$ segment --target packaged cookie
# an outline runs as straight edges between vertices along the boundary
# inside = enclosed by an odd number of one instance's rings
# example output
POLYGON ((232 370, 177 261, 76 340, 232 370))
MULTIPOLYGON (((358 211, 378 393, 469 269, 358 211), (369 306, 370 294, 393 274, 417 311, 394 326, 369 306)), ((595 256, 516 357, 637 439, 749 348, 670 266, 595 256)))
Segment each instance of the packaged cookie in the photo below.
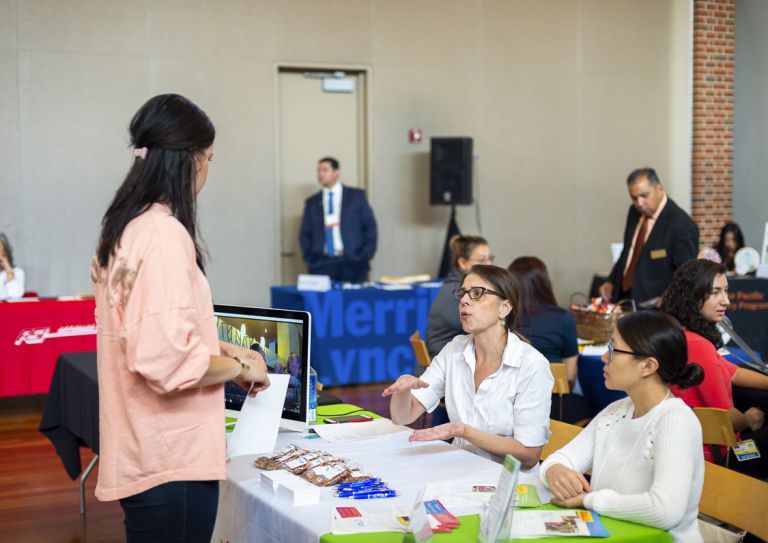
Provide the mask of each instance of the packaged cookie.
POLYGON ((310 462, 322 456, 322 453, 317 451, 310 451, 293 458, 283 464, 283 469, 284 469, 294 474, 300 474, 307 470, 310 466, 310 462))
POLYGON ((358 468, 352 468, 340 483, 351 483, 360 481, 374 479, 370 474, 365 473, 358 468))
POLYGON ((287 445, 271 455, 257 458, 254 462, 255 467, 268 470, 274 470, 279 469, 284 463, 306 451, 294 445, 287 445))
POLYGON ((338 483, 346 476, 350 468, 342 462, 336 461, 314 467, 306 470, 302 475, 305 479, 314 484, 320 486, 330 486, 338 483))

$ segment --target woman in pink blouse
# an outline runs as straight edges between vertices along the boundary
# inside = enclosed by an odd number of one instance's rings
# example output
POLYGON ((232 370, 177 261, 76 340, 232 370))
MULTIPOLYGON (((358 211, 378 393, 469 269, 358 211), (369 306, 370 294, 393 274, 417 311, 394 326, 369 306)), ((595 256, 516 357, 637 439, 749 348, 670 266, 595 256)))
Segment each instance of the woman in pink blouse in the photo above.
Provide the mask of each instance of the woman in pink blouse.
POLYGON ((100 398, 100 463, 96 497, 101 500, 120 500, 125 516, 127 542, 210 541, 218 500, 218 481, 225 478, 225 454, 223 382, 233 379, 256 392, 269 386, 265 362, 256 352, 218 342, 210 290, 205 276, 203 252, 196 234, 196 197, 204 185, 213 152, 215 130, 207 115, 187 98, 168 93, 151 98, 133 117, 129 130, 134 153, 133 164, 104 217, 92 270, 96 301, 98 367, 100 398))

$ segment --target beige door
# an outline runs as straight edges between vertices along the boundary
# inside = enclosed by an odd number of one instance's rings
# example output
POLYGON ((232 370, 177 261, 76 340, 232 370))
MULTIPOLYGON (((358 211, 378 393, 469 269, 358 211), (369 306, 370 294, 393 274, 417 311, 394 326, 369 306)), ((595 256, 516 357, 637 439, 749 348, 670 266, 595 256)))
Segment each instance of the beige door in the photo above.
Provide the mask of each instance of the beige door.
POLYGON ((295 284, 298 274, 306 272, 298 240, 300 225, 305 199, 319 190, 316 175, 317 161, 326 155, 339 159, 342 183, 349 186, 365 187, 367 169, 365 72, 345 72, 343 83, 333 76, 335 70, 299 70, 291 68, 278 70, 278 129, 279 177, 281 200, 281 256, 280 260, 282 284, 295 284), (341 92, 324 90, 324 76, 334 80, 325 83, 334 87, 343 87, 341 92))

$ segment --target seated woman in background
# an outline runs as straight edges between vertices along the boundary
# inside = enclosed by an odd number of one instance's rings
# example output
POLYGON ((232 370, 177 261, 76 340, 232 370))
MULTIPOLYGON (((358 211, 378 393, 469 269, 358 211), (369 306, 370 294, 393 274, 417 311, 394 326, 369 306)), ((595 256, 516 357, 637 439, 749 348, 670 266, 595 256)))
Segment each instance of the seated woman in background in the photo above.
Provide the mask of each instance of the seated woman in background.
POLYGON ((24 273, 22 269, 14 266, 12 249, 8 239, 5 234, 0 233, 0 300, 19 298, 23 297, 24 291, 24 273))
POLYGON ((578 436, 543 462, 539 476, 555 497, 553 503, 566 507, 585 507, 608 516, 668 530, 676 542, 694 543, 703 541, 698 530, 697 517, 704 476, 701 427, 696 417, 683 401, 673 396, 667 385, 689 386, 699 383, 704 375, 700 366, 688 363, 685 338, 682 328, 674 319, 660 312, 642 311, 619 319, 607 352, 603 355, 605 384, 608 389, 626 391, 629 396, 606 406, 578 436), (592 469, 591 481, 587 482, 582 474, 592 469))
MULTIPOLYGON (((574 422, 589 418, 594 414, 589 403, 580 393, 580 389, 577 385, 577 368, 578 348, 575 321, 568 311, 557 306, 546 264, 537 257, 529 256, 516 258, 507 268, 516 278, 520 287, 520 312, 516 329, 529 340, 533 347, 545 356, 550 363, 557 362, 564 362, 572 394, 564 396, 563 419, 567 422, 574 422)), ((553 402, 552 418, 559 418, 559 410, 553 402)))
POLYGON ((457 335, 465 333, 459 318, 458 305, 457 301, 453 298, 452 293, 459 285, 462 276, 467 273, 472 266, 478 264, 492 264, 494 259, 486 240, 480 236, 456 235, 451 238, 449 245, 453 256, 452 269, 431 305, 429 315, 425 341, 431 359, 440 352, 445 345, 457 335))
POLYGON ((721 230, 718 243, 714 246, 721 258, 721 262, 726 268, 728 272, 733 272, 735 268, 734 256, 737 251, 745 246, 743 234, 737 223, 727 223, 721 230))
MULTIPOLYGON (((675 273, 661 300, 661 309, 674 317, 684 326, 688 349, 688 360, 702 366, 706 374, 701 385, 684 390, 673 389, 674 393, 691 407, 710 407, 728 410, 737 438, 753 439, 762 457, 743 461, 735 461, 732 450, 727 452, 731 455, 730 467, 745 474, 761 478, 768 476, 768 427, 764 426, 764 412, 766 408, 765 391, 768 387, 768 377, 747 369, 741 368, 722 357, 716 350, 723 345, 721 335, 716 326, 723 318, 729 303, 727 292, 728 286, 725 266, 706 260, 692 260, 683 264, 675 273)), ((717 461, 721 455, 726 453, 725 449, 705 447, 706 460, 717 461)))
POLYGON ((450 422, 428 429, 415 431, 409 440, 416 441, 454 439, 453 444, 498 462, 511 453, 528 469, 537 465, 542 446, 547 442, 553 379, 545 358, 514 332, 515 319, 519 310, 519 289, 513 276, 503 268, 487 265, 473 266, 454 296, 459 302, 458 312, 466 335, 458 335, 440 351, 420 379, 410 375, 403 375, 383 392, 383 396, 391 396, 390 408, 392 420, 397 424, 410 424, 426 411, 432 412, 444 396, 450 422))

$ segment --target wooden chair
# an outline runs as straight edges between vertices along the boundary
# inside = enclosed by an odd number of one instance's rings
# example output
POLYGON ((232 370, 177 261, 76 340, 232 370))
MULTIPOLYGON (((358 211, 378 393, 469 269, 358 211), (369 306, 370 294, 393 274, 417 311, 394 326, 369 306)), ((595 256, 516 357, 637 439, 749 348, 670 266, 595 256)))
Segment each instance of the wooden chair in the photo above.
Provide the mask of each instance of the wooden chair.
POLYGON ((573 425, 552 419, 550 419, 550 425, 551 435, 549 441, 544 445, 539 459, 543 460, 556 451, 563 447, 582 431, 581 427, 573 425))
POLYGON ((552 393, 559 396, 559 417, 562 421, 564 413, 564 395, 570 394, 570 388, 566 368, 564 363, 550 363, 550 369, 554 379, 554 383, 552 393))
MULTIPOLYGON (((693 411, 698 418, 702 428, 703 442, 706 445, 716 445, 720 446, 733 447, 737 442, 732 424, 727 410, 716 408, 694 407, 693 411)), ((729 454, 726 454, 725 461, 726 469, 729 465, 729 454)))
POLYGON ((766 521, 766 505, 768 501, 768 483, 709 462, 705 462, 705 474, 702 495, 699 505, 699 511, 706 515, 747 531, 764 540, 768 540, 768 521, 766 521))
POLYGON ((431 361, 425 342, 421 337, 419 332, 417 329, 409 338, 418 366, 425 368, 429 366, 431 361))

